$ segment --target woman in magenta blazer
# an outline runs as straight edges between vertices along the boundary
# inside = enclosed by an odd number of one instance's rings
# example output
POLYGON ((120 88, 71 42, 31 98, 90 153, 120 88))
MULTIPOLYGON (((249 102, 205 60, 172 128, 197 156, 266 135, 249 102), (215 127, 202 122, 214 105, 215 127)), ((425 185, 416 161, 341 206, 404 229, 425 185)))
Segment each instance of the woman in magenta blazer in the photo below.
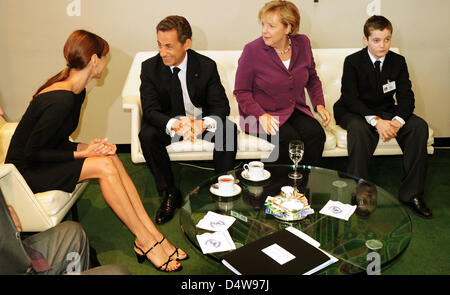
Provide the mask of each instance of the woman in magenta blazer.
POLYGON ((234 93, 238 103, 242 130, 249 134, 268 135, 270 141, 275 144, 278 139, 279 143, 269 159, 275 160, 277 154, 279 163, 291 163, 288 153, 288 143, 294 139, 301 139, 305 145, 303 164, 320 166, 326 136, 321 125, 314 117, 306 103, 305 86, 309 94, 313 108, 323 119, 322 126, 326 126, 330 120, 329 112, 325 109, 321 81, 317 75, 309 39, 304 35, 298 34, 300 19, 300 15, 296 6, 288 1, 270 1, 259 11, 259 19, 262 24, 262 36, 246 45, 239 60, 236 76, 234 93))

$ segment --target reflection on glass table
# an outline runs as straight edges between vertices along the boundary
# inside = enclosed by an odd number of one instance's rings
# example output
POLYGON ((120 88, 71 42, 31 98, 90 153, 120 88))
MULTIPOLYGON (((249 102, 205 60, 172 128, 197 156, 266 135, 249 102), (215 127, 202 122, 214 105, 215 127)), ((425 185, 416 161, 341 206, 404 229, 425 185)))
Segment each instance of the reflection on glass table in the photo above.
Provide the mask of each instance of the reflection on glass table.
MULTIPOLYGON (((235 217, 237 219, 228 230, 237 248, 271 233, 292 226, 302 231, 320 243, 320 248, 339 259, 338 262, 321 271, 321 274, 352 274, 365 272, 372 261, 367 254, 376 251, 380 256, 381 270, 407 249, 411 238, 412 230, 410 217, 395 198, 383 189, 369 182, 342 172, 322 168, 299 166, 298 168, 303 176, 300 180, 290 179, 287 174, 293 170, 293 165, 265 165, 265 169, 270 172, 271 177, 264 181, 256 182, 248 181, 241 176, 242 168, 228 172, 239 180, 238 184, 242 189, 240 193, 231 197, 221 197, 211 193, 210 186, 217 182, 217 176, 206 179, 191 190, 182 209, 180 219, 182 229, 190 241, 201 251, 196 236, 208 231, 196 227, 197 223, 210 211, 235 217), (293 186, 305 195, 314 213, 301 220, 293 222, 285 222, 265 213, 265 201, 268 196, 279 195, 282 186, 293 186), (318 213, 330 199, 357 206, 354 214, 346 221, 318 213)), ((227 252, 220 252, 205 255, 218 261, 227 252)))

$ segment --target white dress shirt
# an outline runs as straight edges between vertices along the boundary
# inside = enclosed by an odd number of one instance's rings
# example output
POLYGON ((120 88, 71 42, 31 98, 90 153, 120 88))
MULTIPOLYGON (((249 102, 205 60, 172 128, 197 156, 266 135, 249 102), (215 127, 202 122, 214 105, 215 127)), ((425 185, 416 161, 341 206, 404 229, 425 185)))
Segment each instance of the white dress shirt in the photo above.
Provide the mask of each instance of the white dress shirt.
MULTIPOLYGON (((368 53, 374 67, 375 69, 375 65, 374 64, 377 60, 370 52, 368 48, 368 53)), ((402 117, 396 116, 391 120, 395 120, 399 121, 403 126, 405 123, 405 122, 402 117)), ((376 116, 374 115, 367 115, 369 116, 365 116, 365 118, 368 124, 371 124, 371 120, 376 116)), ((379 62, 380 60, 380 71, 382 71, 382 67, 385 59, 385 56, 381 57, 383 58, 378 59, 379 62)))
MULTIPOLYGON (((196 117, 194 118, 202 117, 202 108, 198 108, 193 105, 189 96, 186 79, 187 67, 188 54, 186 51, 185 57, 182 63, 177 66, 180 70, 178 73, 178 77, 180 81, 181 85, 182 92, 185 111, 187 117, 196 117)), ((217 122, 213 118, 209 117, 202 118, 205 122, 207 128, 206 130, 211 132, 215 132, 217 126, 217 122)), ((174 137, 176 133, 174 130, 171 130, 172 125, 177 119, 172 117, 168 122, 166 126, 166 133, 172 137, 174 137)), ((172 73, 175 66, 170 66, 172 73)))

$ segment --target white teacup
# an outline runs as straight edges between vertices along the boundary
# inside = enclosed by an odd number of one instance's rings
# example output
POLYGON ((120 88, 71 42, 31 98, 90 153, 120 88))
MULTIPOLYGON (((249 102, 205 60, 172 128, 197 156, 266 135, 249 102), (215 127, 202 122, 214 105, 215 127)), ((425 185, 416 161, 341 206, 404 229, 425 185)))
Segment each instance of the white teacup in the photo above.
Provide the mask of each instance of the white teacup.
POLYGON ((287 198, 293 198, 294 196, 294 188, 291 186, 283 186, 281 189, 281 196, 287 198))
POLYGON ((223 175, 218 178, 218 184, 219 192, 223 194, 229 194, 233 192, 234 181, 234 177, 231 175, 223 175))
POLYGON ((244 164, 243 168, 245 169, 250 179, 261 179, 263 178, 264 170, 264 163, 259 161, 253 161, 247 164, 244 164))

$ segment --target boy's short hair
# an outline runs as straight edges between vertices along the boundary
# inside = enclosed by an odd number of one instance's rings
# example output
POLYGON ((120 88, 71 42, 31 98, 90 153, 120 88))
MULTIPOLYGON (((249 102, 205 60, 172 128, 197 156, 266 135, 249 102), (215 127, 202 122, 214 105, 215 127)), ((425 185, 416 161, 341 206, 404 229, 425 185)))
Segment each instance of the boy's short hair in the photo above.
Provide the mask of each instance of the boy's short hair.
POLYGON ((385 29, 391 30, 390 31, 392 35, 393 29, 391 22, 388 19, 383 16, 378 15, 374 15, 368 19, 367 20, 364 25, 363 32, 364 30, 364 36, 368 39, 370 35, 373 30, 378 30, 382 31, 385 29))
POLYGON ((175 15, 171 15, 159 22, 156 28, 156 32, 161 31, 163 32, 168 31, 174 29, 177 31, 179 43, 180 41, 183 45, 185 43, 187 39, 192 39, 192 30, 190 25, 188 21, 182 16, 175 15))

